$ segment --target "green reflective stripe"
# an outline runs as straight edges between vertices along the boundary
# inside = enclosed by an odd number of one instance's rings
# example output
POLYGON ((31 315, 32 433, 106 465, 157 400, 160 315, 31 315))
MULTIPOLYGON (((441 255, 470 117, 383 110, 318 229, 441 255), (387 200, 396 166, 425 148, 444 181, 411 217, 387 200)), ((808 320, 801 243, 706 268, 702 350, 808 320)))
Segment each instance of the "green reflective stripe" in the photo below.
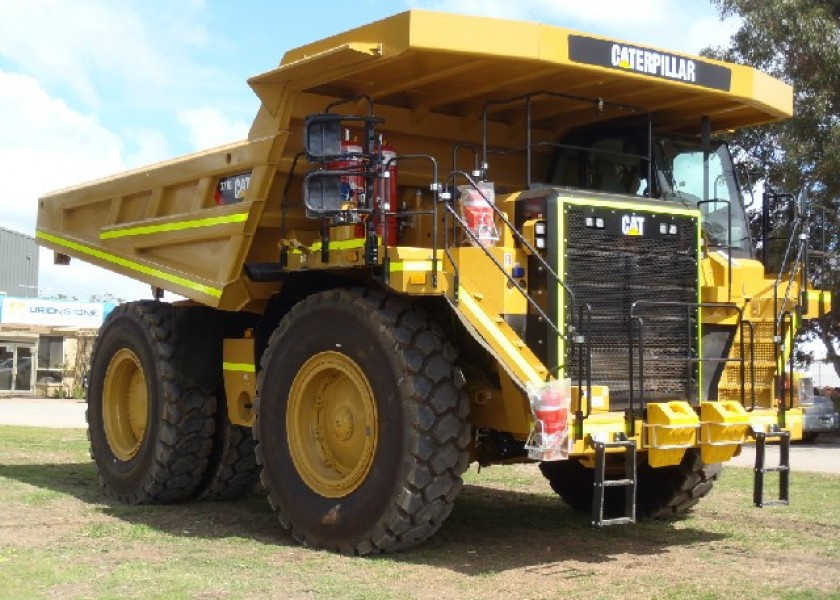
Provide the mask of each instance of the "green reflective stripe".
POLYGON ((235 363, 223 362, 223 370, 228 371, 234 371, 241 372, 254 373, 256 369, 255 370, 255 365, 247 363, 235 363))
POLYGON ((661 214, 669 214, 693 216, 696 217, 700 215, 699 209, 683 207, 669 207, 640 203, 595 199, 597 198, 562 198, 559 202, 570 204, 584 206, 593 206, 607 208, 614 208, 624 210, 633 210, 643 212, 649 212, 661 214))
POLYGON ((80 243, 64 239, 38 230, 35 237, 95 258, 144 274, 149 275, 216 298, 221 297, 222 290, 208 286, 156 269, 114 255, 80 243))
POLYGON ((180 221, 156 225, 150 225, 111 230, 100 233, 100 239, 110 239, 163 232, 179 231, 189 229, 207 227, 225 224, 246 222, 249 213, 244 213, 237 213, 229 215, 184 221, 180 221))
MULTIPOLYGON (((560 281, 557 284, 557 326, 562 329, 563 333, 567 333, 566 315, 567 291, 562 284, 567 277, 566 268, 567 237, 566 233, 565 208, 562 201, 558 201, 556 205, 557 217, 557 227, 554 245, 557 249, 556 264, 556 272, 560 281)), ((566 370, 565 361, 561 358, 566 356, 566 344, 565 335, 557 335, 557 361, 560 365, 558 376, 568 377, 571 375, 566 370)))
POLYGON ((430 272, 433 268, 433 262, 430 260, 420 260, 412 261, 399 261, 391 262, 388 269, 392 272, 430 272))

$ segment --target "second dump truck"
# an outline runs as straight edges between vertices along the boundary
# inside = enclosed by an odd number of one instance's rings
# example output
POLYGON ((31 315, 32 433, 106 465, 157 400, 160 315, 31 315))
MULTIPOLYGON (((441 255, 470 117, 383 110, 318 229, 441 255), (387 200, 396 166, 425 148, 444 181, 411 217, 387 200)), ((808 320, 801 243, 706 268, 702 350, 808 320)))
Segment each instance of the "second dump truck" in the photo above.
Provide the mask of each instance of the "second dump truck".
MULTIPOLYGON (((598 526, 682 514, 709 492, 723 464, 746 443, 800 439, 802 416, 793 399, 789 357, 796 327, 829 306, 829 297, 807 287, 807 209, 797 209, 785 266, 772 274, 758 261, 730 151, 713 133, 784 119, 792 114, 792 89, 755 69, 537 24, 411 10, 288 52, 278 67, 248 81, 262 103, 246 140, 47 195, 40 200, 36 238, 63 260, 78 258, 149 283, 155 299, 119 305, 104 322, 91 360, 88 407, 91 449, 105 493, 132 504, 234 498, 251 491, 260 478, 282 524, 301 542, 354 555, 408 548, 432 536, 451 512, 467 466, 536 461, 554 491, 598 526), (166 290, 188 299, 171 304, 159 300, 166 290)), ((763 463, 757 478, 756 504, 763 504, 763 463)), ((786 499, 786 466, 782 464, 782 500, 786 499)))

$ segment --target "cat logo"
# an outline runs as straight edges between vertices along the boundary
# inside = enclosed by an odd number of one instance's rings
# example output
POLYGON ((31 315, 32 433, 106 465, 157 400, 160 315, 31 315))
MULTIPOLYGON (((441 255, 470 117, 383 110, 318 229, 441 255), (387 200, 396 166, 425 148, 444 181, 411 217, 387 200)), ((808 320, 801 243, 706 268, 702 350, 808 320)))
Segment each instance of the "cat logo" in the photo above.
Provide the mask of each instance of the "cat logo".
POLYGON ((629 215, 623 215, 621 221, 621 229, 623 234, 629 236, 644 236, 644 224, 645 218, 641 216, 629 215))

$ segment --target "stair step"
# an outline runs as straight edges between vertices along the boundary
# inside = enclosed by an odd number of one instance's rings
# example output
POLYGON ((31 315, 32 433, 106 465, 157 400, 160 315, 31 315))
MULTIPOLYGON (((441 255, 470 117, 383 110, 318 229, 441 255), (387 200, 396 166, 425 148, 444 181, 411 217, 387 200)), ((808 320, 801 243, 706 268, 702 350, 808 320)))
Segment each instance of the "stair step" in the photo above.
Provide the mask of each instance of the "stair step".
MULTIPOLYGON (((756 369, 763 368, 771 369, 775 369, 776 365, 775 361, 769 360, 756 360, 752 363, 756 369)), ((726 368, 733 369, 738 369, 741 367, 740 363, 730 362, 732 363, 728 363, 726 368)), ((747 358, 747 362, 746 366, 749 370, 750 367, 749 358, 747 358)))
POLYGON ((616 480, 607 480, 603 482, 604 487, 617 487, 633 485, 636 483, 633 479, 618 479, 616 480))
POLYGON ((594 440, 595 462, 593 484, 592 524, 599 527, 613 525, 636 523, 636 504, 637 476, 636 463, 637 449, 635 441, 624 438, 611 442, 594 440), (604 519, 604 489, 609 487, 625 487, 625 504, 623 516, 608 519, 604 519), (624 478, 612 480, 607 480, 605 476, 606 452, 607 448, 621 448, 624 452, 624 478))
POLYGON ((606 526, 610 525, 631 524, 635 523, 635 519, 628 517, 616 517, 618 518, 606 519, 602 519, 600 523, 602 525, 606 525, 606 526))

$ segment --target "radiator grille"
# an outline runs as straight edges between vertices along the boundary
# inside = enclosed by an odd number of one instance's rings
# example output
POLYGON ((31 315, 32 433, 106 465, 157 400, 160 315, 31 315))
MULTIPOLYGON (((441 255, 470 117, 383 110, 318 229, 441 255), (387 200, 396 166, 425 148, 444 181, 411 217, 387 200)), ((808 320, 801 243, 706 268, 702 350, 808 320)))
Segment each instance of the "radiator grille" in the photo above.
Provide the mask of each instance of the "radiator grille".
MULTIPOLYGON (((623 235, 614 215, 605 216, 608 224, 603 230, 586 227, 585 218, 597 215, 596 210, 588 207, 569 207, 566 213, 566 282, 574 293, 578 303, 588 303, 592 308, 592 327, 586 334, 592 345, 592 383, 609 386, 611 409, 620 409, 629 406, 629 309, 635 301, 697 302, 696 221, 687 216, 646 215, 648 234, 643 236, 623 235), (658 235, 658 224, 667 220, 668 225, 677 224, 677 235, 658 235)), ((695 367, 684 359, 697 349, 696 311, 682 308, 647 307, 638 312, 644 319, 644 401, 686 398, 690 385, 696 390, 695 367)), ((634 398, 638 401, 640 392, 638 354, 635 350, 634 398)), ((578 372, 577 355, 566 359, 572 368, 570 375, 575 378, 578 372)))

